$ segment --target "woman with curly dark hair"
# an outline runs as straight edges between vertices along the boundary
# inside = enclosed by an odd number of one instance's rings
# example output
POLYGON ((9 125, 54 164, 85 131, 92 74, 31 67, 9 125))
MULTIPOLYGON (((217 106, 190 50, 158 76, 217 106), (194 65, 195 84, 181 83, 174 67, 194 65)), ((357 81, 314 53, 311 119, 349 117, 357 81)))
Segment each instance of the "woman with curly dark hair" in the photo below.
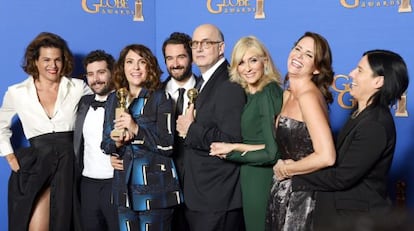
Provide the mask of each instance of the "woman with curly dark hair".
POLYGON ((30 76, 22 82, 9 87, 4 97, 3 104, 0 110, 0 153, 5 156, 12 170, 9 182, 8 202, 9 206, 9 230, 78 230, 77 210, 73 208, 77 200, 74 192, 74 167, 73 132, 78 102, 83 95, 91 91, 82 80, 70 78, 73 67, 73 56, 66 43, 59 35, 43 31, 28 46, 25 53, 22 68, 30 76), (20 118, 26 138, 30 141, 30 147, 14 151, 10 142, 12 118, 16 115, 20 118))
POLYGON ((111 162, 115 170, 114 174, 113 185, 114 202, 118 207, 120 230, 144 230, 150 226, 152 230, 170 230, 173 211, 173 207, 182 202, 182 194, 179 187, 178 176, 171 156, 173 147, 172 100, 164 90, 160 89, 161 85, 160 78, 162 72, 155 57, 147 47, 137 44, 133 44, 125 47, 121 52, 114 71, 114 79, 117 90, 108 97, 107 106, 105 113, 104 132, 102 147, 106 153, 112 155, 111 162), (125 101, 126 110, 115 117, 116 109, 121 101, 125 101), (126 99, 117 98, 118 89, 127 89, 126 99), (113 133, 114 129, 122 132, 117 134, 113 133))

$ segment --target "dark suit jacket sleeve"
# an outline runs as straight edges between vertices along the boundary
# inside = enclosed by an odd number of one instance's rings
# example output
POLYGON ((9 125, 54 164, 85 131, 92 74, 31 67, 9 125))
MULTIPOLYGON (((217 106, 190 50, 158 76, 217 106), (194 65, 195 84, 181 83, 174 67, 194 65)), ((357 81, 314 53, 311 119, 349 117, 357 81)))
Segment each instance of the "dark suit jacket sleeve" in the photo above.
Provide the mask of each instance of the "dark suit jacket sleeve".
POLYGON ((76 161, 77 163, 80 168, 83 169, 83 126, 85 118, 89 108, 90 104, 94 97, 94 95, 84 95, 80 100, 78 104, 78 106, 75 124, 74 131, 74 141, 73 139, 76 161))
POLYGON ((173 130, 171 118, 172 114, 172 109, 173 105, 172 100, 167 93, 163 90, 158 90, 153 93, 148 100, 144 108, 143 115, 135 118, 137 123, 139 126, 138 135, 133 139, 144 141, 143 146, 147 149, 158 153, 162 155, 168 156, 172 155, 173 147, 173 130))
POLYGON ((115 111, 116 106, 117 108, 117 99, 115 93, 111 93, 108 97, 105 109, 104 125, 103 130, 103 136, 101 144, 101 149, 105 151, 103 152, 110 155, 118 152, 116 147, 115 142, 111 139, 110 134, 114 127, 115 111))
MULTIPOLYGON (((203 150, 207 156, 212 142, 227 142, 231 143, 242 142, 241 133, 241 115, 245 101, 245 94, 243 90, 239 85, 230 82, 227 80, 221 83, 214 91, 217 91, 214 98, 207 99, 214 102, 214 111, 209 112, 205 112, 205 117, 211 117, 210 121, 214 121, 214 125, 209 126, 199 123, 195 120, 190 126, 185 141, 185 143, 195 149, 203 150)), ((195 113, 200 113, 199 111, 195 113)))
POLYGON ((263 134, 265 148, 260 150, 248 152, 244 155, 240 152, 233 152, 228 155, 226 159, 231 161, 245 164, 256 165, 267 165, 274 164, 280 156, 277 145, 275 139, 274 127, 275 115, 279 114, 281 109, 282 101, 282 95, 283 93, 281 88, 276 86, 274 88, 273 85, 263 90, 268 90, 260 95, 259 113, 259 117, 257 118, 261 123, 261 130, 263 134))
POLYGON ((306 175, 294 176, 292 182, 293 191, 306 191, 310 190, 323 191, 338 191, 348 189, 361 181, 368 171, 371 171, 371 169, 382 156, 386 147, 387 142, 387 131, 380 123, 373 121, 365 121, 364 123, 357 127, 355 131, 349 133, 343 146, 339 148, 337 164, 333 167, 314 172, 306 175))

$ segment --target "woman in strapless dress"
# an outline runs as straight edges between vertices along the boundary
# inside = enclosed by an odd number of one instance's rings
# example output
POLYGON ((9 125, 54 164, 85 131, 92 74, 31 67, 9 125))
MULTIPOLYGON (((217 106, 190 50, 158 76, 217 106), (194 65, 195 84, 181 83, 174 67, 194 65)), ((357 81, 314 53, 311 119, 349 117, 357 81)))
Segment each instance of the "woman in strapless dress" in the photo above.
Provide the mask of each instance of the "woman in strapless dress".
POLYGON ((285 79, 286 89, 283 96, 283 104, 280 115, 276 120, 276 140, 281 154, 281 158, 274 167, 274 175, 266 217, 266 230, 295 230, 312 230, 312 214, 315 202, 314 197, 315 192, 292 192, 290 176, 309 173, 334 164, 335 160, 335 149, 329 124, 328 109, 328 104, 333 101, 329 88, 333 80, 332 60, 329 45, 321 35, 307 31, 296 43, 289 55, 287 65, 288 73, 285 79))

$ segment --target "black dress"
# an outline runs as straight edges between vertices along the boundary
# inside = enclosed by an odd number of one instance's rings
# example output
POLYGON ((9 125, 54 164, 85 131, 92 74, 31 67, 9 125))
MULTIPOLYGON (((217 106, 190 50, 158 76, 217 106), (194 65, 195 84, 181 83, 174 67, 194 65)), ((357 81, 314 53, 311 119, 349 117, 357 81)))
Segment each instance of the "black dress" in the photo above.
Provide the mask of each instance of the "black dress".
MULTIPOLYGON (((284 231, 289 230, 295 231, 308 230, 312 230, 312 215, 315 205, 315 193, 303 191, 292 192, 291 179, 286 179, 279 182, 279 181, 274 178, 266 216, 266 230, 284 231)), ((298 160, 314 152, 310 136, 305 123, 286 117, 280 116, 278 122, 276 129, 276 139, 281 155, 281 159, 289 159, 298 160)))

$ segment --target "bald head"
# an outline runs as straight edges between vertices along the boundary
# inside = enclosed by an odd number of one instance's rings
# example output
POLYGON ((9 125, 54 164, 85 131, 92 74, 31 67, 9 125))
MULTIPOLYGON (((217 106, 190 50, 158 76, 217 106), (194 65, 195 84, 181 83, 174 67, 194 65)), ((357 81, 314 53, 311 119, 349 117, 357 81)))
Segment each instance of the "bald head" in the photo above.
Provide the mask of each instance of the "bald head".
POLYGON ((204 73, 220 60, 224 55, 224 37, 222 33, 215 25, 209 24, 204 24, 197 27, 194 31, 192 40, 198 44, 197 46, 192 48, 193 60, 198 67, 202 73, 204 73), (206 46, 202 47, 202 43, 205 43, 206 46))
POLYGON ((213 36, 218 40, 216 41, 224 41, 224 37, 220 29, 214 25, 212 24, 203 24, 199 26, 194 30, 193 35, 197 33, 208 33, 213 36))

